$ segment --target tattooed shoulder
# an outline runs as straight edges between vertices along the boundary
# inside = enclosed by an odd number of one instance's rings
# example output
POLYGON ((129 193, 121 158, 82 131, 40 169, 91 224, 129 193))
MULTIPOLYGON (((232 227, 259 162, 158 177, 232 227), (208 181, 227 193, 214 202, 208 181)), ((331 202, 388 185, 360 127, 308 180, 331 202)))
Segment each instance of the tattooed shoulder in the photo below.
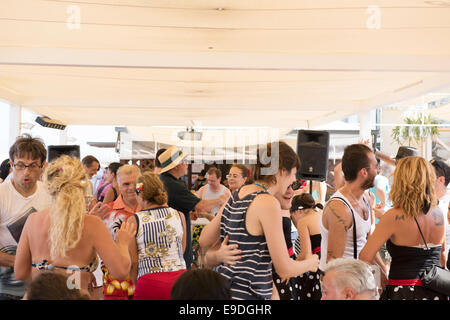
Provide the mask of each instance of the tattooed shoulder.
POLYGON ((337 209, 333 203, 330 203, 327 207, 331 212, 332 214, 337 220, 341 225, 343 225, 345 231, 347 232, 350 226, 347 226, 347 225, 346 221, 342 217, 340 212, 338 212, 342 210, 337 209))
POLYGON ((435 208, 432 212, 432 217, 433 215, 434 222, 436 226, 440 226, 443 225, 444 221, 443 215, 441 211, 437 208, 435 208))

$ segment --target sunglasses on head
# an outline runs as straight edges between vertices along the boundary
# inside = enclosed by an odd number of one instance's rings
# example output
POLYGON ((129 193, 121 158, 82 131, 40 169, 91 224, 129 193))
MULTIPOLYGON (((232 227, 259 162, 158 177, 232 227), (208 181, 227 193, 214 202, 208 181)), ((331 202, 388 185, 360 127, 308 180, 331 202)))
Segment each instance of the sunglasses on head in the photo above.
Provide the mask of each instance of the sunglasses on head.
POLYGON ((303 185, 306 185, 306 181, 304 180, 297 180, 295 181, 289 186, 295 191, 305 186, 303 185))

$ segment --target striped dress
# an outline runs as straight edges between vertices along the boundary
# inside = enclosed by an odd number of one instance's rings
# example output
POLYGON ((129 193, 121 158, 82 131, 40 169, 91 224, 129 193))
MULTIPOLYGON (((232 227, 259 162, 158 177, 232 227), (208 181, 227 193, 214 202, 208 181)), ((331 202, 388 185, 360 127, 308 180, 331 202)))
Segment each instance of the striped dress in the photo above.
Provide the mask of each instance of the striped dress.
POLYGON ((161 207, 145 210, 139 212, 135 215, 138 222, 136 238, 137 242, 139 259, 138 274, 138 281, 141 276, 149 273, 170 272, 186 269, 182 247, 183 225, 180 217, 177 211, 169 207, 161 207))
POLYGON ((268 249, 266 240, 264 235, 258 236, 250 235, 247 230, 245 224, 246 213, 248 208, 257 195, 267 193, 266 191, 252 193, 239 200, 238 189, 228 201, 222 213, 220 232, 220 239, 222 242, 227 234, 229 237, 229 244, 238 244, 238 248, 242 250, 241 259, 234 265, 221 264, 215 270, 230 280, 231 291, 232 299, 241 300, 263 300, 271 298, 273 282, 272 277, 272 261, 268 249))

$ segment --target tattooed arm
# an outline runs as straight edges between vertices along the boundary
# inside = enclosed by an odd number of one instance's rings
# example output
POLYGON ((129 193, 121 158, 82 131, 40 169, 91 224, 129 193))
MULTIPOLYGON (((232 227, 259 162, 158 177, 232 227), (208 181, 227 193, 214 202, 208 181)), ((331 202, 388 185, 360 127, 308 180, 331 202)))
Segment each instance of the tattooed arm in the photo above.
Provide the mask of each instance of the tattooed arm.
POLYGON ((351 227, 353 223, 352 217, 351 213, 349 209, 345 204, 338 200, 334 200, 329 203, 325 208, 323 215, 324 221, 324 225, 328 230, 327 260, 327 262, 333 259, 339 258, 343 256, 346 242, 347 232, 351 227))

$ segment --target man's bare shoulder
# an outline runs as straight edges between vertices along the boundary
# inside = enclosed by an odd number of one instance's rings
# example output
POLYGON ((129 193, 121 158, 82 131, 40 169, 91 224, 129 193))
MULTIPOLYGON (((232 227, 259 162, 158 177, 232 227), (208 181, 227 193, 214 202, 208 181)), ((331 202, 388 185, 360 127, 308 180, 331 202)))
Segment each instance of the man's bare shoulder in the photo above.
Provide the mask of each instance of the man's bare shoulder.
POLYGON ((333 199, 328 201, 323 211, 323 214, 326 215, 333 211, 336 212, 340 213, 342 215, 351 217, 351 212, 349 208, 343 201, 339 200, 333 200, 333 199))
POLYGON ((338 222, 344 226, 346 230, 352 225, 353 221, 351 212, 348 206, 343 202, 339 200, 330 200, 326 205, 324 209, 323 214, 324 219, 328 221, 329 223, 338 222))

